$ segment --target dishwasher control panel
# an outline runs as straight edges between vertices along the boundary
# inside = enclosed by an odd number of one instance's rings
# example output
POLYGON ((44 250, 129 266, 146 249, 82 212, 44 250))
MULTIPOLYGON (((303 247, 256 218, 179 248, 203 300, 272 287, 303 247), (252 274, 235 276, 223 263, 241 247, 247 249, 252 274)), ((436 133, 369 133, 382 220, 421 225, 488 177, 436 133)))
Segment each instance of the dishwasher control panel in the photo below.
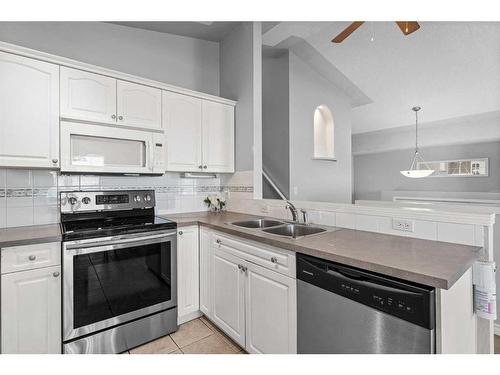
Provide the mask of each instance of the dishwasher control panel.
POLYGON ((435 292, 434 288, 393 278, 328 261, 304 255, 298 253, 297 260, 297 279, 301 280, 344 297, 429 329, 433 329, 435 322, 435 292))

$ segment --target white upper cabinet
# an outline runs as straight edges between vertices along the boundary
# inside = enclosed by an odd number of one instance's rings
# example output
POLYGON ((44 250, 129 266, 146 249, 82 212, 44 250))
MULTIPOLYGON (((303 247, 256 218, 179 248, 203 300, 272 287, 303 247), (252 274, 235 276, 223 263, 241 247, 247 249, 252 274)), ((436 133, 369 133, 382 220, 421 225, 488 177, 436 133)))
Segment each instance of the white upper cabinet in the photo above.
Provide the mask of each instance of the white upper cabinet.
POLYGON ((60 75, 61 81, 60 91, 61 99, 61 117, 98 122, 111 123, 116 123, 116 79, 101 75, 65 67, 61 67, 61 71, 60 75))
POLYGON ((161 130, 162 125, 161 116, 161 108, 162 102, 160 89, 129 82, 119 80, 117 83, 117 121, 119 125, 161 130))
POLYGON ((219 103, 167 91, 163 91, 163 125, 165 132, 167 151, 166 167, 168 171, 193 172, 206 172, 229 173, 234 172, 234 107, 231 105, 219 103))
POLYGON ((202 135, 203 143, 203 171, 208 172, 234 172, 234 107, 224 104, 208 101, 203 101, 202 115, 203 117, 202 135))
POLYGON ((102 75, 65 67, 61 67, 61 84, 60 89, 61 101, 61 117, 68 119, 73 119, 153 130, 162 131, 161 112, 161 90, 156 88, 120 80, 102 75))
POLYGON ((202 134, 202 100, 200 99, 167 91, 163 91, 163 125, 165 133, 166 145, 166 170, 183 172, 201 171, 202 163, 202 157, 201 152, 202 142, 201 138, 202 134))
POLYGON ((59 66, 11 54, 0 52, 0 166, 15 167, 50 168, 59 167, 59 66))

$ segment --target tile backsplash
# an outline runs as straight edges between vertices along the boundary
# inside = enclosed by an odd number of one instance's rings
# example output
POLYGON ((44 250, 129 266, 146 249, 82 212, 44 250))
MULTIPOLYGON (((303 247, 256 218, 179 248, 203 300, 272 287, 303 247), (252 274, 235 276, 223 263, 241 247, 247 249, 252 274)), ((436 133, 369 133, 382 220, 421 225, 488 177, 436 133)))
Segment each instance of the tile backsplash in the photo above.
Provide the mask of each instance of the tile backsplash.
POLYGON ((179 173, 167 173, 161 176, 132 176, 60 175, 57 171, 16 169, 0 169, 0 228, 55 223, 59 222, 59 215, 58 196, 60 191, 83 190, 115 190, 138 189, 155 189, 157 214, 174 213, 207 210, 203 200, 208 194, 219 194, 224 196, 232 194, 251 194, 253 187, 234 183, 234 177, 238 174, 209 179, 191 179, 181 178, 179 173))

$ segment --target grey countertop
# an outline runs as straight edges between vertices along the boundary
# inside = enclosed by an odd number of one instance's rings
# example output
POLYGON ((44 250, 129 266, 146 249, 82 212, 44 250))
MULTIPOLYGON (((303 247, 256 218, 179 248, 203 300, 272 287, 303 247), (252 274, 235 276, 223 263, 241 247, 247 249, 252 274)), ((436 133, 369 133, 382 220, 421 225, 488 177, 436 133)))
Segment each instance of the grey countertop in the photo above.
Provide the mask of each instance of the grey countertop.
MULTIPOLYGON (((360 231, 340 228, 340 229, 297 239, 285 238, 263 232, 257 229, 246 229, 227 224, 233 221, 256 217, 251 215, 229 212, 218 213, 196 212, 196 213, 161 215, 163 217, 176 221, 178 226, 201 225, 233 235, 300 253, 306 254, 398 278, 444 289, 449 289, 471 266, 481 256, 481 248, 456 244, 360 231)), ((61 241, 60 224, 43 225, 0 229, 0 247, 6 247, 48 242, 61 241)))
POLYGON ((443 289, 449 289, 472 265, 480 257, 482 248, 478 247, 375 233, 341 228, 335 231, 329 231, 311 236, 295 239, 281 237, 263 232, 257 229, 246 229, 227 224, 233 221, 256 217, 251 215, 229 212, 217 213, 199 212, 195 213, 164 215, 162 217, 176 221, 179 226, 193 225, 197 224, 237 236, 293 251, 337 262, 394 277, 443 289))
POLYGON ((59 224, 50 224, 48 225, 41 225, 17 227, 2 229, 0 229, 0 248, 5 247, 25 245, 40 243, 55 242, 61 241, 62 238, 59 224))

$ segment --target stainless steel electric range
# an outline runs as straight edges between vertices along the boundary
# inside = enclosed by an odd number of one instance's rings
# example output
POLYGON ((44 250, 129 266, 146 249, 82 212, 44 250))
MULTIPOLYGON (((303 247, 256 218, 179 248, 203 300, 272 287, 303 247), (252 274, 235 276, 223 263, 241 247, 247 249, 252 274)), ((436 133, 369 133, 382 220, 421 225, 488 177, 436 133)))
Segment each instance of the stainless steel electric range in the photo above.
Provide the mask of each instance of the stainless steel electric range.
POLYGON ((176 255, 176 223, 155 216, 155 197, 153 189, 132 191, 95 191, 61 192, 61 224, 63 236, 62 250, 63 262, 63 353, 119 353, 177 330, 176 255))

